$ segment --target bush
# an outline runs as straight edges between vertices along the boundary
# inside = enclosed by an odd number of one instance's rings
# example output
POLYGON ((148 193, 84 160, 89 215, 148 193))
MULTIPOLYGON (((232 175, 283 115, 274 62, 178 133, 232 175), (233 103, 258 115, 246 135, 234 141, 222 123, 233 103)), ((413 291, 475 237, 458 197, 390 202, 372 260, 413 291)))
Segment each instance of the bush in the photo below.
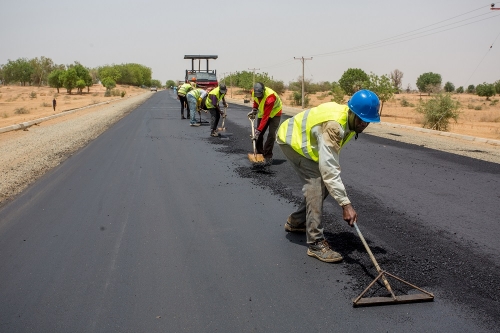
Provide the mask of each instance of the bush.
POLYGON ((494 99, 496 100, 491 101, 490 106, 496 106, 494 105, 498 104, 499 100, 498 99, 494 99))
POLYGON ((13 113, 18 114, 28 114, 30 113, 29 110, 24 107, 19 108, 15 109, 15 112, 13 113))
POLYGON ((106 90, 104 94, 104 97, 111 97, 111 91, 110 90, 106 90))
POLYGON ((50 103, 44 102, 39 106, 44 107, 52 107, 52 105, 50 103))
POLYGON ((122 98, 126 95, 126 91, 122 90, 124 91, 121 91, 120 95, 122 98))
POLYGON ((416 111, 424 115, 424 122, 423 127, 444 131, 448 130, 450 119, 452 119, 456 122, 459 116, 460 103, 452 99, 450 94, 444 94, 440 93, 425 102, 422 102, 417 106, 416 111))
POLYGON ((33 98, 37 98, 37 96, 36 92, 33 91, 31 92, 29 97, 33 99, 33 98))
POLYGON ((404 96, 401 101, 401 103, 400 101, 402 107, 414 107, 415 105, 407 100, 404 96))
POLYGON ((476 106, 475 105, 474 110, 482 110, 482 106, 478 105, 479 106, 476 106))
MULTIPOLYGON (((294 105, 298 106, 302 106, 301 92, 293 92, 294 105)), ((307 107, 309 104, 310 100, 306 93, 304 101, 304 107, 307 107)))

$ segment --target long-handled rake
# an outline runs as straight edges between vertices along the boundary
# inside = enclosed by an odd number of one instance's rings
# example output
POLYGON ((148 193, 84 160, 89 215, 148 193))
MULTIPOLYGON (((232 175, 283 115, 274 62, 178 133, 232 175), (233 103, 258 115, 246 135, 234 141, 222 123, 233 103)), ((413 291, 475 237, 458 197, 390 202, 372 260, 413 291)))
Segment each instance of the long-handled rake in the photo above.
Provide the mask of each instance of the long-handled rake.
POLYGON ((353 300, 353 306, 356 307, 365 306, 382 305, 407 303, 434 301, 434 295, 396 276, 381 269, 377 262, 366 241, 360 231, 356 223, 353 224, 361 240, 373 263, 376 269, 379 274, 357 298, 353 300), (386 277, 387 276, 391 277, 413 288, 422 292, 422 293, 397 296, 394 293, 386 277), (391 295, 390 297, 362 297, 380 278, 382 280, 385 287, 391 295))

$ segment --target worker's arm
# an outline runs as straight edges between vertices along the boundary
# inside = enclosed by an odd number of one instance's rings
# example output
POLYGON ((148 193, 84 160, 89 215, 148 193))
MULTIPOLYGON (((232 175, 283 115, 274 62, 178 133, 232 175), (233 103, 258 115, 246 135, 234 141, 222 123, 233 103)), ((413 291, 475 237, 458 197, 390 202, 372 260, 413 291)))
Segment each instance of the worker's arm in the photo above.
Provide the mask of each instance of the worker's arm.
POLYGON ((259 125, 257 129, 259 132, 262 132, 268 122, 269 118, 274 106, 274 104, 276 100, 276 96, 274 95, 270 95, 266 100, 264 106, 264 110, 263 115, 259 123, 259 125))
POLYGON ((343 183, 340 176, 341 171, 339 159, 340 144, 344 135, 344 131, 340 125, 334 121, 331 121, 315 126, 312 130, 317 142, 317 147, 319 154, 319 167, 321 175, 327 189, 332 196, 343 209, 343 219, 352 226, 357 218, 357 214, 352 206, 343 183))

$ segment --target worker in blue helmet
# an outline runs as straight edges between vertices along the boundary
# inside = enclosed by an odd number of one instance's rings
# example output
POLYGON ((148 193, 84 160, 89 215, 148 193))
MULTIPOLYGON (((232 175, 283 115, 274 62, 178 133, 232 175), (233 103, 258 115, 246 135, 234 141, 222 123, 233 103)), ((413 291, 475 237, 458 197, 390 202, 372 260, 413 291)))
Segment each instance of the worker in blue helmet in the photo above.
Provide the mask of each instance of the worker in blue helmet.
POLYGON ((304 185, 302 191, 304 195, 303 201, 296 211, 289 216, 285 225, 285 231, 290 232, 306 233, 308 247, 307 254, 324 262, 338 262, 343 259, 341 254, 332 250, 323 234, 323 225, 321 219, 324 199, 330 194, 343 209, 343 219, 352 227, 357 219, 357 215, 347 195, 345 187, 340 177, 340 170, 339 155, 342 148, 352 137, 356 137, 371 123, 380 122, 379 110, 380 100, 374 92, 367 90, 360 90, 353 95, 346 105, 340 105, 333 102, 325 103, 299 113, 283 122, 278 129, 277 136, 277 141, 284 154, 290 162, 304 185))

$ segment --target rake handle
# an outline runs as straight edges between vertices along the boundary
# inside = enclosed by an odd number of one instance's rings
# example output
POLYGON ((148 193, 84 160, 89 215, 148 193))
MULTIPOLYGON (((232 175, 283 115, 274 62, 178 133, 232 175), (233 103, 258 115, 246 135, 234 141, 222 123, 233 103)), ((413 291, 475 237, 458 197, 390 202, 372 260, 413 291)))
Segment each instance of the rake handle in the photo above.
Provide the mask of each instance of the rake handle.
POLYGON ((385 272, 381 270, 381 269, 366 241, 362 234, 361 233, 357 225, 357 223, 353 223, 358 235, 361 240, 373 263, 377 271, 381 276, 383 282, 386 288, 391 294, 394 299, 396 298, 389 283, 387 279, 384 275, 385 272))

